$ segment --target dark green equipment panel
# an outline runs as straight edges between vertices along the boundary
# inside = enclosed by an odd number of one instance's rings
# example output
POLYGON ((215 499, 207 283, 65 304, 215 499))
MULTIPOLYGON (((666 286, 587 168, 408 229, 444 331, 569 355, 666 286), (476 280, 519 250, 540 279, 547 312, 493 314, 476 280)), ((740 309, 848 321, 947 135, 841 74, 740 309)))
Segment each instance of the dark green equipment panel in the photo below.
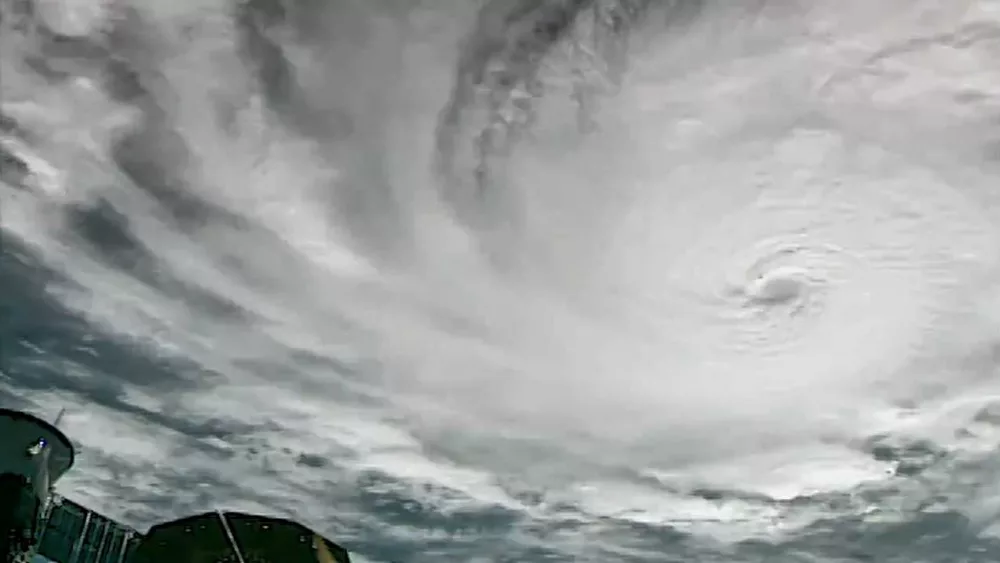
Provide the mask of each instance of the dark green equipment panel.
POLYGON ((349 552, 298 523, 288 520, 236 512, 208 512, 154 526, 142 539, 130 563, 230 563, 350 563, 349 552))

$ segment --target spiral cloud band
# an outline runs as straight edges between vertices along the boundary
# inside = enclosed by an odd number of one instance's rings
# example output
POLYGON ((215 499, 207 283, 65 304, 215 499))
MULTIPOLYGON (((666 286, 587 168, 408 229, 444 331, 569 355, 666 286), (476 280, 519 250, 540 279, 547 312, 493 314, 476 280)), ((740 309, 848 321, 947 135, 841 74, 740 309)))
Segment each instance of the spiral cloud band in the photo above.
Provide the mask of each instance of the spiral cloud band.
POLYGON ((995 454, 1000 435, 1000 167, 996 158, 1000 13, 995 1, 730 2, 643 0, 361 2, 52 2, 2 3, 0 137, 3 256, 0 296, 12 295, 0 397, 46 416, 65 406, 82 454, 68 496, 137 525, 223 506, 290 513, 372 561, 820 561, 951 562, 1000 549, 988 536, 999 514, 995 454), (934 532, 915 554, 909 527, 933 518, 934 532))

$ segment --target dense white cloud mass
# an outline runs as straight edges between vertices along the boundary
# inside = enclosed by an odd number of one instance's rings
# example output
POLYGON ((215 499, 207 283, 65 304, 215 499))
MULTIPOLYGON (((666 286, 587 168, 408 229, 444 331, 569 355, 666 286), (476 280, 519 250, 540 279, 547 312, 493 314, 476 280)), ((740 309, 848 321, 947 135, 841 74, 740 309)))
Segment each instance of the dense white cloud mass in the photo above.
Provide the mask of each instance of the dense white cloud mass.
POLYGON ((531 16, 514 17, 521 2, 244 1, 19 0, 5 4, 0 38, 3 265, 0 288, 8 302, 0 399, 46 415, 68 406, 65 427, 81 448, 77 471, 62 483, 62 494, 139 526, 217 506, 290 514, 342 542, 364 561, 986 562, 1000 546, 997 449, 1000 433, 1000 3, 995 0, 721 2, 539 2, 531 16), (609 10, 648 4, 618 21, 577 4, 609 10))

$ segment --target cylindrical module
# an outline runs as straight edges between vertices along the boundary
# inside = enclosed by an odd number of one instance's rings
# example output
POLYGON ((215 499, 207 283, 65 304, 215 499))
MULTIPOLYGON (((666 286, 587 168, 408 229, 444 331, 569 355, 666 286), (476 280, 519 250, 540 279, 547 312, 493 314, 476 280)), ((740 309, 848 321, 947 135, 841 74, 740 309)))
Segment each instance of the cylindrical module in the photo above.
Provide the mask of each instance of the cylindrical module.
POLYGON ((40 523, 41 509, 48 500, 51 487, 74 463, 74 449, 68 438, 51 423, 24 412, 0 408, 0 563, 29 561, 34 550, 40 523))

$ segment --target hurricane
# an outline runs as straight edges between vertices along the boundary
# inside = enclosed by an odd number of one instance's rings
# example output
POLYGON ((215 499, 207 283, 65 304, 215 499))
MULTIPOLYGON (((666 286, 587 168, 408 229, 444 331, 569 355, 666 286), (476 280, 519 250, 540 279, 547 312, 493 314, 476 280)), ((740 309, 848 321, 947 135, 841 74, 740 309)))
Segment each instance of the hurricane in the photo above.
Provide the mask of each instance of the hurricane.
POLYGON ((44 416, 66 409, 63 424, 80 446, 76 474, 62 479, 60 493, 138 527, 219 507, 291 516, 338 540, 361 562, 469 562, 968 563, 996 561, 1000 547, 1000 1, 713 0, 183 0, 3 0, 0 15, 0 216, 2 220, 0 401, 44 416))

